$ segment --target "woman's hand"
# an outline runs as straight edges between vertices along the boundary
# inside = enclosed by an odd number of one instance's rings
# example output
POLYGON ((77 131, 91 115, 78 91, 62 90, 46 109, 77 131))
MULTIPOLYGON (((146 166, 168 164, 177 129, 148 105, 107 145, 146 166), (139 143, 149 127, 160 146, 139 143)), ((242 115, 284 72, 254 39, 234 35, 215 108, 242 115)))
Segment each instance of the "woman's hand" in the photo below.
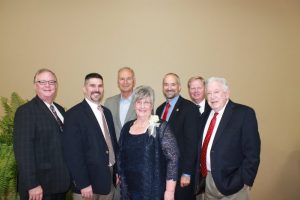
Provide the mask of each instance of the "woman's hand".
POLYGON ((174 191, 170 191, 166 190, 164 194, 164 200, 174 200, 174 191))

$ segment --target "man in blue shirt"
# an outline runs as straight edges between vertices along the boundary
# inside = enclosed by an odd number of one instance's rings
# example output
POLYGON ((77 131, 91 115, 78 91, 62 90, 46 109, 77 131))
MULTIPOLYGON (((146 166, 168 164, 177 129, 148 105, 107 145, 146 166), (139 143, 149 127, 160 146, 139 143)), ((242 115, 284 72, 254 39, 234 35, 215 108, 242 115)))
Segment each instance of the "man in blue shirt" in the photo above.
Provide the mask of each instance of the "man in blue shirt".
POLYGON ((179 163, 178 170, 178 181, 176 186, 175 197, 176 200, 191 200, 195 199, 193 187, 194 171, 196 162, 197 154, 197 138, 198 132, 197 125, 197 121, 199 113, 198 109, 196 105, 190 101, 180 96, 181 87, 180 80, 179 76, 174 73, 169 73, 164 76, 163 81, 163 93, 167 101, 162 104, 157 108, 156 113, 158 115, 164 120, 168 121, 168 123, 172 129, 175 137, 177 141, 180 153, 179 163))

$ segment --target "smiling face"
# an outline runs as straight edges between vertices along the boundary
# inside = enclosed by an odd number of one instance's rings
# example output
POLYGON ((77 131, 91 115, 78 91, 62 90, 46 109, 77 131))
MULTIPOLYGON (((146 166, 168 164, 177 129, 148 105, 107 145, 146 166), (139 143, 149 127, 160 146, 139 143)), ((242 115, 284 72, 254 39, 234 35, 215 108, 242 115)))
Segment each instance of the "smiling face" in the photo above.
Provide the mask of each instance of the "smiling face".
POLYGON ((90 78, 85 81, 85 84, 83 89, 85 97, 86 98, 93 102, 97 104, 101 104, 100 103, 103 97, 104 89, 103 81, 99 78, 90 78))
POLYGON ((54 74, 48 71, 43 71, 35 76, 34 84, 34 88, 36 93, 39 98, 46 102, 50 104, 52 104, 56 96, 57 88, 57 80, 54 74))
POLYGON ((149 97, 146 97, 136 100, 135 105, 135 109, 137 117, 137 118, 141 118, 148 119, 151 115, 151 114, 153 107, 153 103, 151 102, 151 98, 149 97))
POLYGON ((179 95, 181 88, 180 84, 175 75, 169 74, 164 77, 163 84, 163 92, 164 96, 168 99, 171 99, 179 95))
POLYGON ((208 103, 212 109, 216 112, 219 112, 226 104, 229 98, 229 89, 224 86, 221 82, 216 81, 212 81, 212 82, 207 83, 206 90, 207 99, 208 103))
POLYGON ((134 74, 130 70, 125 68, 120 71, 119 70, 118 77, 118 86, 122 94, 124 93, 125 95, 127 94, 131 94, 135 85, 135 81, 134 74))
POLYGON ((202 101, 204 100, 205 96, 205 87, 203 81, 202 81, 198 79, 194 79, 196 80, 192 80, 189 84, 189 94, 192 101, 198 104, 202 101))

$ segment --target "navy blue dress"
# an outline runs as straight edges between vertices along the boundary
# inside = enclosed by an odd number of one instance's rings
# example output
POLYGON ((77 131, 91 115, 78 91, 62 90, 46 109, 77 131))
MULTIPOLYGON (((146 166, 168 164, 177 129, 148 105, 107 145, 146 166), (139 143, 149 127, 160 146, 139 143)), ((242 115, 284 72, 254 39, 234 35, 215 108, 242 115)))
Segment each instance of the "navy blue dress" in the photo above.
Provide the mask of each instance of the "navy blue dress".
POLYGON ((138 135, 133 135, 128 132, 134 121, 129 121, 123 126, 119 142, 118 166, 118 170, 121 180, 121 200, 163 200, 166 184, 166 180, 177 180, 178 162, 179 153, 176 140, 166 122, 161 122, 158 128, 156 126, 156 136, 150 135, 147 130, 146 133, 138 135))

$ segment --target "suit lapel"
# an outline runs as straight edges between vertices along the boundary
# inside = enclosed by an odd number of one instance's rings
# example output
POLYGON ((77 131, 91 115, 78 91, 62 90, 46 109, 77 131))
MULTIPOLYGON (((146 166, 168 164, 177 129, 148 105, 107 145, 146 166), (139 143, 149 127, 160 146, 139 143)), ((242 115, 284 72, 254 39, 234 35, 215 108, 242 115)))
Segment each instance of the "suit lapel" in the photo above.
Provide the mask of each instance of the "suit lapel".
POLYGON ((45 103, 44 103, 37 95, 34 99, 36 103, 41 109, 42 111, 43 109, 43 112, 47 113, 49 119, 55 124, 56 124, 57 127, 59 127, 59 125, 55 118, 53 114, 49 109, 45 103))
POLYGON ((82 103, 83 108, 86 115, 88 119, 95 128, 95 130, 98 130, 101 134, 102 135, 103 135, 102 132, 101 128, 97 120, 97 119, 88 103, 87 104, 86 100, 83 100, 82 103))
POLYGON ((122 127, 120 119, 120 106, 121 94, 119 94, 116 99, 115 104, 116 112, 113 113, 115 114, 117 119, 118 119, 117 122, 119 127, 122 127))
POLYGON ((133 118, 134 118, 135 113, 134 108, 133 101, 132 99, 127 113, 125 118, 125 122, 131 120, 133 118))
POLYGON ((161 116, 162 114, 162 112, 166 104, 166 102, 163 103, 157 108, 156 113, 159 117, 159 118, 163 117, 161 116))
POLYGON ((220 122, 214 139, 212 147, 213 146, 217 144, 217 143, 220 139, 224 130, 231 118, 232 114, 232 109, 234 106, 234 104, 229 100, 228 104, 227 104, 222 117, 220 122))

